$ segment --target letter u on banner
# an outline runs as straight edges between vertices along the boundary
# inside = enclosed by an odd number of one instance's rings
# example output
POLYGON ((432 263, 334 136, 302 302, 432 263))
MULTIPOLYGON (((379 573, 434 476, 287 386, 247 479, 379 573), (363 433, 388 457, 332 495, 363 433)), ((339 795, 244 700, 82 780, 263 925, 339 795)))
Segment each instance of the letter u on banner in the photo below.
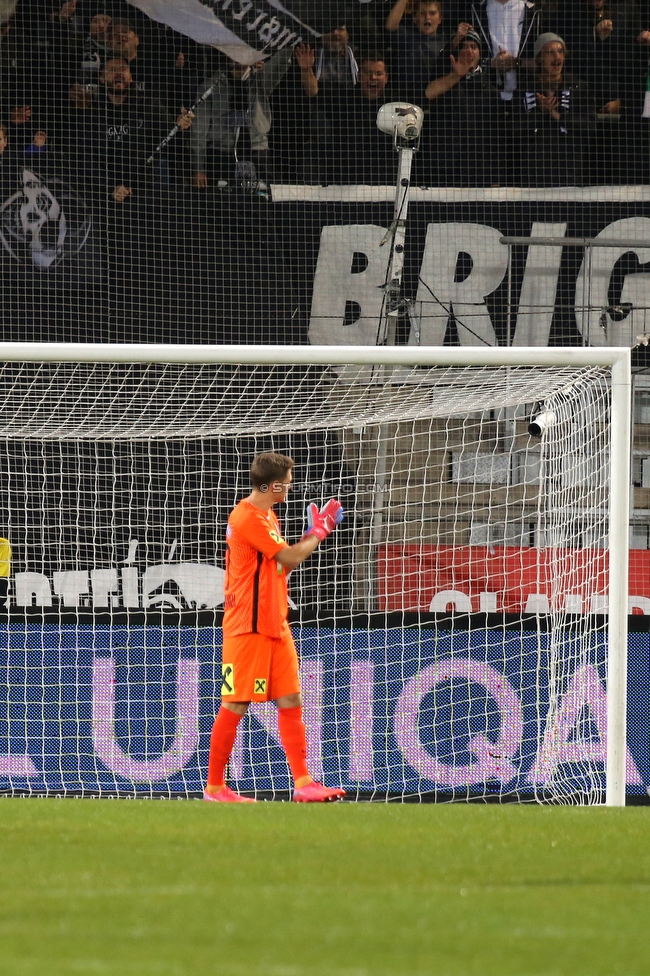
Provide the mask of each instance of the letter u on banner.
POLYGON ((126 753, 116 739, 115 730, 115 665, 112 657, 96 657, 93 666, 92 734, 94 747, 97 755, 107 768, 120 777, 136 782, 153 783, 165 780, 181 771, 195 752, 198 744, 198 720, 199 664, 195 659, 180 658, 178 662, 177 686, 176 732, 172 745, 155 760, 134 760, 126 753))

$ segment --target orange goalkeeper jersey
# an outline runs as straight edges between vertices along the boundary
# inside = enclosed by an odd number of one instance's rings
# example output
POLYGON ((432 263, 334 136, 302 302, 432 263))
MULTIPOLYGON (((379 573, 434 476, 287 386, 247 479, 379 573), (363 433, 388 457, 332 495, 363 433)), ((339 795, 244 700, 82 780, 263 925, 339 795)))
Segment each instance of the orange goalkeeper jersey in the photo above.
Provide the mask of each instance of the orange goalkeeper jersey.
POLYGON ((247 500, 241 500, 230 514, 226 535, 225 607, 222 625, 224 636, 255 633, 275 638, 279 637, 285 629, 288 612, 287 587, 287 572, 275 558, 278 552, 288 545, 282 537, 279 521, 272 510, 262 511, 247 500))

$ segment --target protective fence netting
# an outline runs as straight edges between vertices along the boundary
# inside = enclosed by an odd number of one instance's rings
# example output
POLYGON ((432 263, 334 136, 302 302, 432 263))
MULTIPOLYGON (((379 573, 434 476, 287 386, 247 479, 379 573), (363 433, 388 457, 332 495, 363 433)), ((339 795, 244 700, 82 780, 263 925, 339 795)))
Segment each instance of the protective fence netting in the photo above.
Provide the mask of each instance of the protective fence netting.
POLYGON ((378 108, 390 102, 414 103, 425 115, 410 178, 413 189, 405 254, 404 295, 423 305, 424 330, 402 320, 397 338, 467 343, 628 342, 645 326, 645 281, 648 165, 646 92, 650 30, 647 5, 626 0, 567 2, 389 2, 269 5, 268 0, 216 0, 212 3, 18 0, 3 7, 0 46, 0 175, 2 182, 0 224, 4 338, 230 342, 376 341, 376 315, 389 247, 377 247, 390 222, 398 162, 391 135, 376 127, 378 108), (500 235, 590 238, 601 235, 639 245, 600 255, 556 247, 507 250, 500 235), (242 41, 219 49, 204 22, 194 23, 200 7, 242 41), (155 8, 159 23, 143 12, 155 8))
MULTIPOLYGON (((595 803, 603 799, 607 722, 607 655, 609 452, 609 377, 606 369, 111 365, 7 364, 0 373, 0 507, 13 552, 3 638, 7 645, 6 701, 2 704, 0 765, 3 787, 12 791, 182 796, 199 792, 204 781, 209 735, 221 688, 221 617, 226 520, 231 509, 249 490, 249 462, 264 449, 288 454, 297 461, 289 500, 279 513, 288 542, 301 538, 307 502, 339 497, 347 510, 343 526, 289 578, 313 774, 348 788, 352 796, 437 798, 497 797, 595 803)), ((231 780, 242 790, 282 796, 290 786, 273 707, 256 703, 241 728, 230 767, 231 780)), ((629 782, 641 785, 640 773, 629 755, 629 782)))
MULTIPOLYGON (((214 344, 635 345, 649 330, 650 195, 648 181, 650 17, 647 3, 630 0, 447 0, 443 3, 276 0, 8 0, 0 5, 0 273, 2 277, 2 339, 214 344), (379 110, 395 103, 417 106, 418 138, 402 140, 414 113, 391 110, 378 128, 379 110)), ((447 376, 447 420, 434 412, 427 385, 401 378, 398 389, 369 372, 225 368, 219 373, 158 367, 109 370, 7 367, 0 415, 9 499, 1 529, 15 553, 5 561, 13 615, 19 591, 34 616, 52 613, 40 636, 19 628, 16 640, 49 667, 63 645, 75 656, 88 634, 61 616, 141 614, 167 604, 181 613, 213 605, 221 574, 221 525, 230 505, 247 489, 245 472, 252 450, 274 443, 312 463, 308 484, 338 487, 363 515, 344 525, 345 555, 320 554, 337 584, 325 587, 314 564, 296 573, 299 612, 310 605, 320 623, 331 612, 390 612, 378 605, 381 572, 394 580, 410 557, 413 496, 410 475, 387 507, 376 490, 357 498, 360 474, 373 485, 393 470, 391 411, 398 400, 400 456, 413 453, 413 468, 426 470, 430 439, 449 446, 432 477, 446 487, 422 522, 453 567, 468 545, 490 577, 508 578, 510 561, 536 561, 556 529, 531 515, 528 479, 541 477, 536 450, 515 447, 523 418, 539 406, 534 386, 493 407, 469 406, 469 376, 447 376), (456 402, 481 416, 476 459, 467 458, 456 402), (164 568, 181 563, 206 568, 180 582, 164 568), (360 431, 375 430, 371 460, 358 456, 360 431), (505 511, 519 492, 522 506, 516 526, 505 511), (376 548, 390 523, 394 548, 376 548), (206 501, 217 489, 219 524, 206 501), (41 387, 59 391, 58 399, 38 399, 41 387), (463 490, 462 515, 448 500, 463 490), (470 500, 482 514, 465 518, 470 500), (226 414, 220 406, 237 389, 226 414)), ((650 614, 650 389, 646 375, 636 379, 629 608, 635 614, 650 614)), ((8 663, 8 699, 54 734, 51 756, 65 754, 58 678, 37 681, 31 706, 8 663)), ((600 550, 606 531, 595 514, 569 508, 570 546, 600 550)), ((528 590, 508 611, 545 618, 547 593, 528 590)), ((436 578, 436 587, 465 594, 473 612, 493 612, 492 589, 468 592, 436 578)), ((569 601, 579 612, 603 610, 602 591, 577 589, 569 601)), ((370 727, 367 707, 351 696, 351 730, 370 727)), ((436 594, 429 588, 408 610, 427 613, 436 594)), ((160 699, 172 719, 176 677, 160 699)), ((432 558, 421 556, 416 575, 431 578, 432 558)), ((369 674, 355 658, 349 666, 365 688, 369 674)), ((0 750, 0 770, 25 769, 0 750)), ((214 658, 218 629, 205 637, 205 654, 214 658)), ((111 773, 100 788, 126 789, 111 773)), ((191 628, 181 631, 194 649, 198 639, 191 628)), ((299 533, 299 505, 288 516, 299 533)), ((77 714, 70 691, 64 715, 77 714)), ((167 667, 178 666, 175 641, 167 667)), ((117 632, 107 623, 108 647, 117 632)))

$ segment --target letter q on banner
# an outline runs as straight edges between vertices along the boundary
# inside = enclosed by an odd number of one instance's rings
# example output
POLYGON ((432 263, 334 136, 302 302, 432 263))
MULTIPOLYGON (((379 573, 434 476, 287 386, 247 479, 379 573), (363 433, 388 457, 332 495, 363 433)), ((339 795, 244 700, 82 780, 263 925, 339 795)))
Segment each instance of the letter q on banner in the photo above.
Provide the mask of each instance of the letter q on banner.
POLYGON ((488 664, 470 658, 456 661, 448 658, 425 668, 406 683, 399 697, 395 711, 394 728, 397 743, 407 762, 423 778, 441 787, 463 787, 488 781, 510 782, 519 772, 511 761, 519 750, 523 735, 523 718, 521 701, 508 679, 488 664), (499 710, 499 733, 497 741, 493 743, 482 732, 473 736, 466 747, 476 758, 475 762, 462 767, 441 762, 424 747, 420 738, 418 718, 422 699, 438 685, 454 679, 459 679, 483 686, 496 702, 499 710))

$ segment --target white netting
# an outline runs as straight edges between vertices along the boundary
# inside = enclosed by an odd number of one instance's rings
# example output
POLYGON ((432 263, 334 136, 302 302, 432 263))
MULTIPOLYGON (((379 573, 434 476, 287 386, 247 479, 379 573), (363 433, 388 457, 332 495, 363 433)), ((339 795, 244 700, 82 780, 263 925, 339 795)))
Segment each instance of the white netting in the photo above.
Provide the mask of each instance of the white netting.
POLYGON ((380 132, 376 117, 385 104, 412 104, 423 111, 422 129, 411 172, 402 299, 427 303, 421 330, 425 342, 471 341, 469 329, 491 345, 516 331, 520 343, 575 342, 579 334, 599 340, 603 313, 609 331, 632 336, 642 331, 648 299, 637 284, 625 284, 646 261, 647 219, 648 12, 643 4, 542 2, 492 15, 492 4, 461 0, 412 2, 275 0, 205 2, 107 0, 103 3, 17 0, 4 9, 0 35, 0 249, 4 338, 84 341, 275 342, 344 341, 352 328, 375 342, 389 247, 377 248, 392 220, 399 163, 390 128, 380 132), (560 247, 517 249, 507 287, 508 250, 499 243, 502 233, 520 238, 616 238, 620 233, 635 245, 599 257, 581 247, 561 260, 560 247), (225 47, 214 38, 218 17, 228 37, 225 47), (439 237, 450 241, 440 254, 439 237))
MULTIPOLYGON (((248 492, 249 461, 261 450, 279 450, 296 460, 291 499, 280 516, 289 542, 301 537, 306 503, 340 496, 348 514, 337 534, 291 576, 313 772, 362 796, 500 797, 601 800, 604 786, 607 638, 602 616, 608 599, 609 371, 603 368, 510 367, 449 368, 8 364, 0 372, 1 512, 13 556, 5 630, 7 642, 6 756, 0 755, 1 783, 14 790, 186 795, 202 788, 212 716, 218 704, 224 531, 229 510, 248 492), (527 425, 541 412, 547 419, 540 436, 530 435, 527 425)), ((290 785, 271 706, 255 706, 240 731, 230 771, 240 789, 281 793, 290 785)))
POLYGON ((340 429, 422 418, 444 417, 538 402, 556 391, 591 383, 591 375, 568 368, 519 368, 509 383, 507 368, 482 367, 469 373, 463 368, 409 369, 394 367, 351 367, 326 369, 322 367, 173 365, 57 364, 8 363, 0 371, 0 436, 51 439, 161 439, 171 437, 220 437, 322 428, 340 429))

